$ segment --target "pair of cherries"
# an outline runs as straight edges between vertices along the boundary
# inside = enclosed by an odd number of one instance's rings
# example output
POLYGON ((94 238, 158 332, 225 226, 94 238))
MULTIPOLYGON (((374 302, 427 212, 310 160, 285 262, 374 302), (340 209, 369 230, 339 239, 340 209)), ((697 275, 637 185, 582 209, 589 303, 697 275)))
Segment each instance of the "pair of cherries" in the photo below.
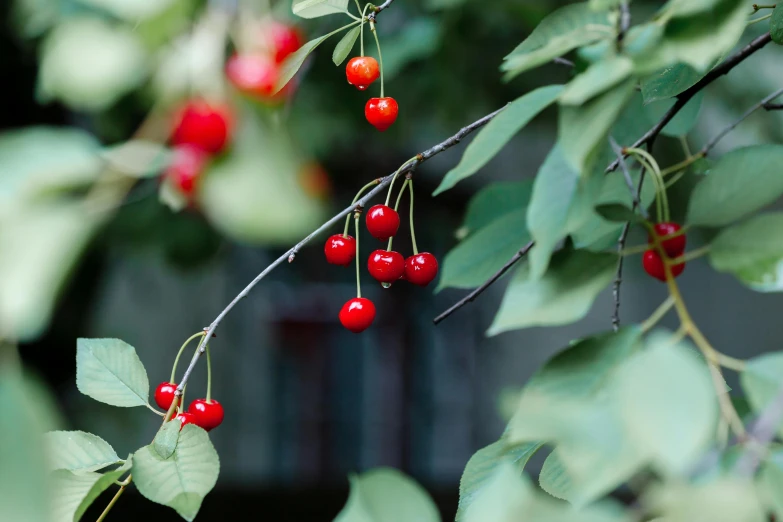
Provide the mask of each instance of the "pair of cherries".
MULTIPOLYGON (((391 97, 373 97, 365 104, 365 116, 368 122, 378 130, 382 132, 389 128, 396 121, 398 114, 398 105, 395 99, 391 97)), ((346 76, 349 84, 355 86, 358 90, 363 91, 380 77, 380 71, 378 63, 374 58, 367 56, 353 57, 348 63, 346 69, 346 76)))
MULTIPOLYGON (((659 253, 656 249, 649 249, 644 252, 642 261, 644 270, 651 276, 661 281, 666 282, 666 274, 664 262, 659 253)), ((661 246, 670 259, 675 259, 683 255, 686 247, 686 237, 684 233, 671 238, 661 241, 661 246)), ((654 225, 654 232, 659 239, 679 232, 681 228, 680 224, 669 222, 663 222, 654 225)), ((678 277, 685 270, 685 262, 669 266, 673 277, 678 277)), ((654 244, 654 240, 652 236, 648 236, 648 244, 654 244)))
MULTIPOLYGON (((175 418, 181 421, 182 428, 187 424, 194 424, 207 431, 209 431, 219 426, 223 422, 224 416, 224 411, 222 406, 218 401, 211 399, 197 399, 192 401, 187 411, 179 412, 175 418)), ((175 393, 177 386, 175 383, 163 382, 156 389, 154 396, 157 405, 165 411, 168 411, 175 399, 175 393)))

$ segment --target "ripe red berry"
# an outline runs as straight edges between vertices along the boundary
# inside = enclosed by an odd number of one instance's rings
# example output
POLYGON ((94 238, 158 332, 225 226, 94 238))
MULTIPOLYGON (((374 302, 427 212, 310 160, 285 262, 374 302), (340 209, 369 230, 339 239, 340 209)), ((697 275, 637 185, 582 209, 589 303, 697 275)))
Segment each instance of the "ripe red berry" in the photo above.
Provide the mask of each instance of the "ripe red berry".
POLYGON ((395 235, 399 227, 400 223, 399 214, 393 209, 386 205, 378 204, 369 209, 366 215, 366 225, 371 235, 379 240, 384 241, 395 235))
POLYGON ((353 298, 344 304, 339 314, 339 318, 342 325, 351 332, 358 333, 362 332, 370 326, 374 320, 376 313, 375 305, 369 299, 363 298, 353 298))
POLYGON ((207 399, 195 399, 190 405, 188 409, 188 413, 193 415, 195 419, 194 423, 206 431, 210 431, 218 426, 223 422, 224 416, 224 410, 221 404, 212 398, 209 402, 207 399))
MULTIPOLYGON (((380 73, 378 63, 374 58, 367 56, 355 57, 350 60, 346 67, 346 74, 348 83, 354 86, 361 91, 365 90, 369 85, 379 78, 380 73)), ((395 118, 396 116, 396 108, 395 110, 395 118)))
POLYGON ((177 387, 176 383, 164 382, 159 384, 155 391, 154 397, 156 405, 167 412, 175 398, 175 392, 177 387))
POLYGON ((342 266, 348 266, 354 260, 356 253, 356 240, 351 236, 344 236, 341 234, 337 234, 328 238, 325 245, 324 250, 327 261, 330 264, 342 266))
POLYGON ((242 92, 268 101, 273 100, 278 101, 282 100, 286 89, 275 95, 274 91, 279 75, 279 65, 267 56, 256 54, 239 55, 235 54, 226 63, 226 75, 233 85, 242 92))
MULTIPOLYGON (((686 235, 684 234, 662 241, 662 247, 666 252, 669 257, 674 258, 681 256, 684 252, 686 247, 686 235)), ((655 232, 659 238, 675 233, 681 230, 681 226, 679 224, 670 222, 656 223, 654 227, 655 232)), ((652 235, 648 235, 648 243, 653 245, 653 239, 652 235)))
POLYGON ((303 38, 300 32, 297 28, 277 21, 273 21, 265 25, 263 29, 265 39, 276 63, 281 63, 291 54, 297 51, 303 45, 303 38))
POLYGON ((164 175, 186 196, 191 196, 195 191, 199 178, 204 171, 208 158, 206 154, 202 150, 189 146, 180 146, 175 149, 170 163, 164 175))
MULTIPOLYGON (((649 275, 663 282, 666 282, 666 276, 664 263, 657 251, 653 250, 648 250, 644 252, 643 259, 643 268, 649 275)), ((685 270, 685 262, 671 266, 672 276, 676 278, 685 270)))
POLYGON ((405 279, 414 284, 421 286, 426 286, 436 278, 438 271, 438 262, 434 255, 424 252, 407 258, 405 264, 405 279))
POLYGON ((231 134, 233 118, 231 112, 227 106, 218 104, 211 104, 203 100, 191 100, 179 109, 176 116, 172 134, 172 141, 174 145, 188 145, 202 150, 211 154, 217 154, 225 148, 231 134))
POLYGON ((405 262, 403 256, 397 252, 393 251, 388 251, 379 249, 372 252, 368 260, 368 270, 373 278, 382 283, 394 283, 403 275, 405 267, 405 262))
POLYGON ((180 430, 181 431, 183 427, 187 424, 194 424, 198 425, 196 421, 196 417, 192 413, 186 412, 179 412, 175 418, 181 421, 181 425, 180 430))
POLYGON ((367 120, 377 129, 382 132, 389 128, 393 124, 397 118, 398 112, 398 104, 392 97, 385 97, 383 98, 371 98, 367 103, 365 107, 365 115, 367 120))

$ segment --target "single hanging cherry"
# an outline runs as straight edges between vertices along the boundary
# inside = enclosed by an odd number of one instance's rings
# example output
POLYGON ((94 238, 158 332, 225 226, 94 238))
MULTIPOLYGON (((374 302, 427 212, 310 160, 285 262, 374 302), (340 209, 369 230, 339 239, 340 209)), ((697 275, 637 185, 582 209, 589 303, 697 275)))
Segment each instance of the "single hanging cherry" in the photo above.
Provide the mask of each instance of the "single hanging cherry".
POLYGON ((398 213, 390 207, 381 203, 370 208, 366 215, 366 225, 371 235, 377 239, 384 241, 392 237, 397 233, 400 223, 400 218, 398 213))
MULTIPOLYGON (((666 282, 666 275, 664 263, 657 251, 651 249, 644 252, 643 257, 643 268, 647 274, 663 282, 666 282)), ((671 273, 673 277, 677 277, 685 270, 685 262, 670 266, 671 273)))
POLYGON ((368 86, 378 79, 380 75, 380 71, 378 63, 373 57, 365 56, 351 58, 346 67, 346 75, 348 83, 354 86, 361 91, 366 90, 368 86))
POLYGON ((154 396, 155 401, 158 406, 165 411, 168 411, 175 398, 175 393, 177 386, 175 383, 168 382, 164 382, 159 384, 155 391, 154 396))
POLYGON ((263 26, 262 31, 263 37, 266 43, 266 47, 270 50, 275 62, 279 64, 283 62, 287 57, 297 51, 304 43, 304 39, 301 33, 295 26, 291 26, 277 21, 271 21, 263 26))
POLYGON ((433 254, 427 252, 423 252, 406 258, 404 274, 406 280, 414 284, 421 286, 426 286, 436 278, 438 271, 438 264, 437 260, 433 254))
POLYGON ((356 255, 356 241, 351 235, 335 234, 327 239, 324 248, 325 255, 328 263, 340 266, 348 266, 354 259, 356 255))
POLYGON ((194 424, 198 425, 195 417, 192 413, 186 412, 180 412, 174 417, 181 421, 180 432, 186 424, 194 424))
POLYGON ((367 329, 373 322, 376 315, 376 309, 372 301, 366 298, 357 297, 351 299, 344 304, 339 314, 339 319, 341 323, 345 328, 354 333, 359 333, 367 329))
POLYGON ((372 252, 368 260, 368 271, 373 278, 382 283, 390 284, 396 282, 403 275, 405 268, 405 262, 403 256, 397 252, 378 249, 372 252))
MULTIPOLYGON (((675 237, 662 241, 661 245, 669 257, 674 258, 681 256, 684 252, 686 248, 686 235, 682 234, 675 237)), ((654 230, 659 239, 666 236, 679 232, 682 228, 679 224, 671 222, 662 222, 654 225, 654 230)), ((654 244, 653 236, 648 234, 648 244, 654 244)))
POLYGON ((189 101, 176 112, 172 134, 172 143, 177 146, 184 145, 190 146, 200 149, 209 154, 217 154, 224 150, 230 138, 233 125, 233 116, 228 106, 221 104, 213 104, 201 99, 197 99, 189 101))
POLYGON ((224 421, 224 410, 221 404, 217 401, 213 399, 196 399, 189 405, 188 412, 194 416, 194 423, 203 429, 209 431, 219 426, 224 421))
POLYGON ((367 121, 378 130, 382 132, 386 130, 396 121, 398 114, 398 105, 394 98, 387 97, 381 98, 372 98, 366 103, 365 110, 365 114, 367 121))

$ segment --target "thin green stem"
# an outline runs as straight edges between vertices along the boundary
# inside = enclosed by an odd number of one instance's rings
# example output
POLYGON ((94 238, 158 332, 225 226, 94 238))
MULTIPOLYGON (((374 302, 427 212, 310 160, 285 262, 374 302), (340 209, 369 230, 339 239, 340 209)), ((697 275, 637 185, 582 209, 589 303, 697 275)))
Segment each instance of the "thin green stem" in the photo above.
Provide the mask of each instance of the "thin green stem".
MULTIPOLYGON (((375 179, 364 186, 359 190, 352 201, 352 205, 355 205, 365 191, 371 187, 377 185, 381 182, 381 179, 375 179)), ((351 214, 350 213, 346 216, 346 220, 343 233, 343 237, 348 237, 348 232, 350 221, 351 214)))
POLYGON ((722 366, 729 369, 733 370, 737 372, 741 372, 745 370, 745 361, 726 355, 722 353, 718 352, 716 355, 718 363, 722 366))
MULTIPOLYGON (((411 181, 408 179, 406 179, 398 194, 394 207, 394 211, 397 212, 402 197, 405 191, 407 184, 411 181)), ((389 238, 387 245, 387 251, 391 251, 393 243, 394 236, 389 238)))
POLYGON ((207 366, 207 381, 206 402, 211 404, 211 390, 212 378, 211 359, 210 355, 209 344, 207 343, 205 347, 206 352, 207 366))
POLYGON ((688 171, 686 170, 682 170, 665 183, 664 187, 667 189, 671 188, 673 186, 678 182, 686 175, 688 171))
POLYGON ((772 17, 772 13, 767 15, 763 16, 752 20, 747 22, 746 27, 749 26, 753 25, 757 23, 768 19, 772 17))
POLYGON ((392 190, 398 176, 411 162, 418 161, 418 156, 414 156, 402 164, 397 170, 394 174, 394 176, 391 181, 388 188, 387 192, 387 196, 385 201, 385 205, 388 206, 391 198, 392 190))
POLYGON ((362 14, 362 10, 360 4, 358 0, 355 0, 355 4, 357 8, 357 12, 360 14, 362 14))
POLYGON ((413 250, 414 255, 418 255, 419 251, 418 251, 416 239, 415 235, 414 222, 414 198, 413 183, 411 179, 408 179, 407 182, 410 193, 409 212, 409 224, 413 250))
POLYGON ((624 257, 631 255, 636 255, 644 252, 650 248, 650 246, 645 244, 646 245, 640 245, 627 248, 620 251, 619 255, 624 257))
POLYGON ((707 254, 710 249, 710 244, 701 248, 692 251, 685 254, 672 259, 668 259, 667 262, 672 266, 688 262, 694 260, 707 254))
POLYGON ((625 152, 636 156, 638 161, 648 168, 656 181, 656 185, 658 190, 658 196, 656 199, 661 201, 661 206, 656 208, 658 215, 659 221, 669 221, 670 217, 669 206, 665 185, 663 181, 662 173, 658 164, 654 157, 645 150, 637 148, 626 148, 625 152))
POLYGON ((378 37, 374 22, 370 22, 370 27, 375 39, 378 51, 379 58, 380 72, 381 88, 380 97, 383 98, 384 96, 384 72, 383 61, 382 57, 381 48, 378 37))
MULTIPOLYGON (((361 14, 360 38, 360 56, 365 56, 364 47, 363 31, 366 20, 365 16, 367 10, 371 4, 368 2, 365 6, 364 10, 360 10, 361 14)), ((357 7, 358 5, 358 0, 357 0, 357 7)))
POLYGON ((165 413, 159 411, 148 403, 146 405, 148 409, 149 409, 154 413, 162 417, 165 416, 165 413))
POLYGON ((695 155, 690 156, 684 160, 662 170, 661 173, 662 177, 666 177, 668 175, 679 171, 690 165, 704 156, 699 152, 695 155))
POLYGON ((103 522, 110 511, 114 506, 124 491, 127 486, 121 486, 109 503, 101 514, 95 522, 103 522))
POLYGON ((777 4, 759 5, 761 4, 753 4, 754 13, 750 13, 753 14, 757 12, 762 9, 772 9, 776 8, 777 4))
POLYGON ((206 332, 202 331, 194 334, 185 341, 179 350, 175 359, 172 370, 169 382, 171 383, 175 383, 176 371, 178 363, 182 354, 184 350, 191 341, 199 337, 203 337, 206 332))
POLYGON ((688 145, 687 136, 682 134, 679 138, 680 143, 686 158, 690 158, 692 155, 689 144, 688 145))
POLYGON ((673 297, 669 296, 651 315, 648 319, 643 322, 641 326, 643 332, 647 332, 659 322, 668 312, 675 305, 675 301, 673 297))
POLYGON ((361 297, 360 273, 359 238, 359 214, 357 211, 354 215, 356 247, 356 275, 357 293, 357 297, 361 297))

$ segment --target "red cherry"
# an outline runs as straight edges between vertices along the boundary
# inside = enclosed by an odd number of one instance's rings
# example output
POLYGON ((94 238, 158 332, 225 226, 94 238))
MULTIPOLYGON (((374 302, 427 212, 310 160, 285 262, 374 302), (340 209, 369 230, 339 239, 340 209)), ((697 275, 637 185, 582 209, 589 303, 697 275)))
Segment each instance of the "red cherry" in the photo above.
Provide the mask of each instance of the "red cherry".
POLYGON ((203 429, 209 431, 217 427, 223 422, 224 416, 224 410, 221 404, 212 398, 209 402, 207 399, 195 399, 190 405, 188 409, 188 413, 193 415, 195 419, 194 423, 203 429))
POLYGON ((392 97, 385 97, 383 98, 371 98, 367 103, 365 107, 365 115, 367 120, 377 129, 382 132, 388 129, 394 123, 397 118, 398 112, 398 104, 392 97))
POLYGON ((171 162, 166 171, 165 174, 182 193, 187 196, 191 196, 194 192, 198 181, 205 168, 208 158, 206 154, 201 150, 190 146, 182 146, 175 149, 172 158, 171 162))
MULTIPOLYGON (((649 275, 663 282, 666 282, 666 275, 663 261, 657 251, 653 250, 646 250, 643 256, 643 268, 649 275)), ((685 263, 681 263, 670 267, 673 277, 677 277, 685 270, 685 263)))
POLYGON ((180 430, 181 431, 183 427, 187 424, 194 424, 199 425, 196 421, 196 417, 192 413, 186 412, 181 412, 174 417, 181 421, 181 425, 180 430))
MULTIPOLYGON (((662 246, 669 257, 674 258, 681 256, 684 252, 686 247, 686 235, 682 234, 662 242, 662 246)), ((660 238, 677 232, 681 230, 681 226, 679 224, 670 222, 656 223, 654 226, 655 234, 660 238)), ((648 235, 648 243, 653 245, 653 239, 652 235, 648 235)))
POLYGON ((386 205, 378 204, 369 209, 366 215, 366 225, 371 235, 379 240, 384 241, 395 235, 399 227, 400 223, 399 214, 393 209, 386 205))
POLYGON ((212 104, 202 100, 191 100, 178 110, 172 134, 172 141, 174 145, 190 145, 211 154, 217 154, 224 149, 229 139, 233 125, 231 112, 226 105, 212 104))
POLYGON ((405 267, 405 262, 403 256, 397 252, 393 251, 388 251, 379 249, 372 252, 368 260, 368 270, 373 278, 382 283, 392 283, 397 281, 403 275, 405 267))
POLYGON ((360 333, 369 327, 372 323, 376 314, 376 310, 374 305, 369 299, 363 298, 353 298, 344 304, 339 314, 339 318, 342 325, 347 329, 354 333, 360 333))
POLYGON ((343 266, 348 266, 354 260, 356 253, 356 240, 351 236, 344 236, 341 234, 336 234, 327 239, 324 250, 328 264, 343 266))
POLYGON ((233 85, 242 92, 266 100, 281 101, 284 97, 287 89, 283 89, 279 94, 274 94, 275 86, 279 76, 279 66, 271 59, 266 56, 257 54, 239 55, 234 54, 226 63, 226 75, 233 85))
MULTIPOLYGON (((348 83, 355 86, 358 90, 363 91, 372 83, 379 78, 380 73, 377 61, 371 57, 366 56, 362 57, 355 57, 350 60, 346 67, 346 74, 348 83)), ((397 112, 395 107, 395 118, 397 112)))
POLYGON ((297 28, 277 21, 272 21, 264 27, 264 35, 269 47, 272 52, 275 63, 281 63, 290 55, 298 50, 303 45, 303 38, 301 33, 297 28))
POLYGON ((164 382, 159 384, 155 391, 154 397, 156 405, 167 412, 175 398, 175 392, 177 387, 176 383, 164 382))
POLYGON ((437 276, 438 270, 438 262, 434 255, 424 252, 407 258, 405 264, 405 279, 412 283, 421 286, 426 286, 437 276))

